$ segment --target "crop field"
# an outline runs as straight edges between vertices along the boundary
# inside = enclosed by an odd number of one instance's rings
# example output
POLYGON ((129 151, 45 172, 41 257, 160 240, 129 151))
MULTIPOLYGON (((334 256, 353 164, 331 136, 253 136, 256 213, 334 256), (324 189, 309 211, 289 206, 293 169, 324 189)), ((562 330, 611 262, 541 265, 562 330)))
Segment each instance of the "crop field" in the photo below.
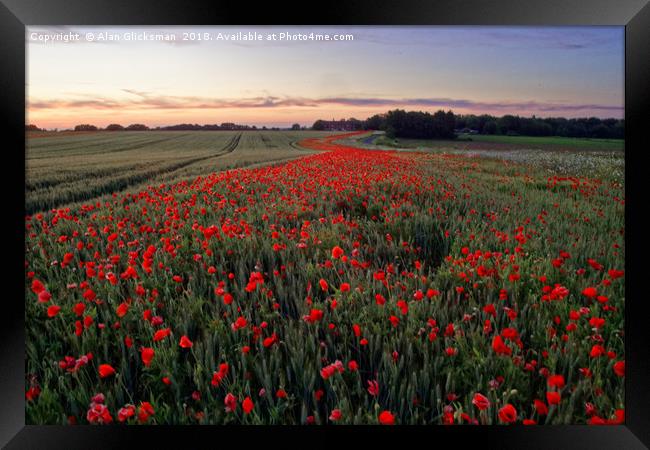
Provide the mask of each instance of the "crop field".
POLYGON ((171 182, 217 171, 255 164, 278 162, 305 155, 306 151, 295 148, 294 143, 306 135, 325 136, 324 132, 293 132, 219 131, 181 132, 175 131, 153 132, 128 132, 79 133, 37 137, 27 140, 26 161, 26 212, 31 213, 87 201, 140 185, 144 186, 158 182, 171 182))
POLYGON ((620 139, 599 139, 575 138, 552 136, 544 137, 526 136, 478 135, 460 134, 456 140, 436 140, 414 139, 391 139, 385 136, 377 136, 373 141, 377 144, 390 147, 417 149, 468 149, 493 150, 515 150, 526 149, 560 151, 588 151, 595 152, 599 151, 620 152, 624 151, 624 141, 620 139))
POLYGON ((457 140, 391 139, 379 131, 371 134, 344 138, 340 142, 370 150, 386 150, 430 152, 463 155, 469 157, 487 158, 510 161, 534 166, 545 171, 551 176, 559 174, 567 176, 606 178, 622 182, 624 178, 625 164, 623 140, 607 139, 584 139, 560 137, 498 136, 482 135, 460 135, 457 140))
POLYGON ((564 149, 587 150, 617 150, 622 151, 624 148, 624 140, 620 139, 600 139, 578 138, 555 136, 518 136, 496 135, 461 135, 459 139, 468 139, 472 142, 487 143, 499 143, 514 146, 521 148, 547 148, 564 149))
POLYGON ((625 181, 609 170, 595 175, 587 165, 567 174, 562 165, 544 165, 532 160, 433 151, 379 150, 363 133, 340 136, 318 133, 155 132, 122 134, 119 149, 106 133, 34 139, 27 150, 27 199, 25 223, 26 420, 27 424, 610 424, 624 420, 625 181))

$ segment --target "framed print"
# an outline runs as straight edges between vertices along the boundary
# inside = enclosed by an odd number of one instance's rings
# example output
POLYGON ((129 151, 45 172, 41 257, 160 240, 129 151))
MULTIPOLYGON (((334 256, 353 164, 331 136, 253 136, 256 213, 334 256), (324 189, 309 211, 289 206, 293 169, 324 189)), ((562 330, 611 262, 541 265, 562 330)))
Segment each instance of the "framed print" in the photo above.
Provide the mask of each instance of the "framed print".
POLYGON ((404 432, 440 442, 502 448, 648 448, 648 343, 644 296, 644 135, 648 113, 650 8, 645 1, 411 2, 379 5, 361 1, 300 7, 198 2, 2 2, 2 106, 6 140, 5 214, 6 282, 17 295, 6 295, 2 345, 1 443, 8 448, 115 448, 137 440, 166 447, 200 437, 214 443, 227 437, 265 444, 295 431, 301 444, 320 435, 335 442, 358 435, 400 443, 404 432))

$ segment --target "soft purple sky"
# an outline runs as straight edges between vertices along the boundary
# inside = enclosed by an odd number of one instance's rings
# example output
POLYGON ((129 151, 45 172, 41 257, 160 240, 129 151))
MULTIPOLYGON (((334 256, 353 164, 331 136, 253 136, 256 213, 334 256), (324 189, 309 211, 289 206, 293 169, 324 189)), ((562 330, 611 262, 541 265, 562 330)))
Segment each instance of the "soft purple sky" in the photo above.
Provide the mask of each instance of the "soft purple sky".
POLYGON ((153 126, 180 123, 220 123, 225 121, 270 126, 309 125, 319 118, 365 117, 396 108, 432 111, 451 108, 454 112, 576 117, 623 117, 624 81, 624 27, 363 27, 27 27, 27 121, 46 128, 67 128, 79 123, 92 123, 102 127, 110 123, 145 123, 153 126), (184 32, 235 34, 240 31, 261 33, 264 37, 271 33, 352 34, 353 41, 181 41, 184 32), (125 33, 142 31, 173 34, 178 40, 174 42, 124 41, 125 33), (33 40, 33 33, 40 35, 79 32, 82 41, 46 43, 33 40), (123 38, 118 42, 86 42, 85 34, 101 32, 116 34, 123 38))

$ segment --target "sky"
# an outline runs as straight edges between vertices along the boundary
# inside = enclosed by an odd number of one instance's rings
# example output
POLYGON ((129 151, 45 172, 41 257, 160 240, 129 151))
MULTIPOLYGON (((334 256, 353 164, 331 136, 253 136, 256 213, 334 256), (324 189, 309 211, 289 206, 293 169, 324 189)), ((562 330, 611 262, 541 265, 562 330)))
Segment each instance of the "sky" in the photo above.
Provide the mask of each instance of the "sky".
POLYGON ((460 113, 554 117, 624 117, 624 27, 373 27, 104 27, 26 27, 27 61, 27 122, 48 129, 65 129, 84 122, 96 125, 143 123, 153 127, 184 123, 212 124, 226 122, 263 126, 311 125, 316 119, 364 118, 396 108, 433 112, 442 109, 460 113))

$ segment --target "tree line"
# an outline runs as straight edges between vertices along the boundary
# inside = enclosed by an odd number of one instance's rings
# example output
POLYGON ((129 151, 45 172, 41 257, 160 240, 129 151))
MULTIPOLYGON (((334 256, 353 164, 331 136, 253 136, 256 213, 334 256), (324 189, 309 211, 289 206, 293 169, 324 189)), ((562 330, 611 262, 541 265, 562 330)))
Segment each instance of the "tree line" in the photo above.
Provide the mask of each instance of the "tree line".
MULTIPOLYGON (((201 125, 184 123, 180 124, 158 127, 152 127, 142 124, 132 124, 125 126, 118 124, 110 124, 103 128, 90 124, 79 124, 74 127, 72 131, 147 131, 151 130, 155 131, 159 130, 180 131, 209 130, 258 130, 257 126, 242 125, 233 123, 211 124, 201 125)), ((28 131, 47 131, 33 124, 29 124, 24 128, 28 131)), ((271 127, 261 126, 260 130, 268 130, 277 131, 282 129, 278 127, 271 127)), ((290 130, 300 130, 305 128, 296 123, 291 126, 290 130)))
POLYGON ((467 128, 475 130, 481 134, 520 135, 531 136, 554 136, 588 138, 623 139, 625 134, 625 124, 624 119, 616 119, 612 118, 602 119, 594 117, 584 118, 574 118, 570 119, 559 117, 540 118, 534 117, 524 117, 509 115, 498 117, 487 115, 463 115, 457 117, 456 127, 460 129, 467 128))
POLYGON ((552 136, 591 138, 624 139, 624 119, 602 119, 594 117, 569 119, 560 117, 541 118, 506 115, 500 117, 489 115, 456 115, 451 110, 446 112, 441 110, 433 113, 395 109, 383 114, 377 114, 364 120, 352 118, 339 121, 331 121, 317 120, 312 127, 315 131, 330 129, 334 125, 346 130, 383 130, 390 137, 429 139, 452 139, 460 133, 473 133, 493 135, 552 136))

